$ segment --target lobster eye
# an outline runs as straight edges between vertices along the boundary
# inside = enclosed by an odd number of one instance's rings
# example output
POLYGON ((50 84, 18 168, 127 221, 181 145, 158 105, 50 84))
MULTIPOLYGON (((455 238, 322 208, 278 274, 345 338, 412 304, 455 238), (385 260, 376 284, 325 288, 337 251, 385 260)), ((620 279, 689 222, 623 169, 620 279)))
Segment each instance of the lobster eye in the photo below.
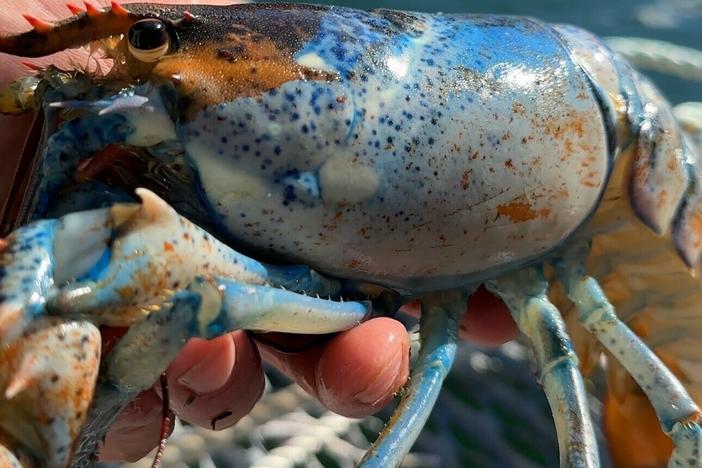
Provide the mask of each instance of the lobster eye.
POLYGON ((128 35, 128 44, 130 52, 135 58, 143 62, 151 63, 157 61, 169 51, 171 43, 171 37, 164 22, 154 18, 140 20, 134 23, 129 30, 128 35))

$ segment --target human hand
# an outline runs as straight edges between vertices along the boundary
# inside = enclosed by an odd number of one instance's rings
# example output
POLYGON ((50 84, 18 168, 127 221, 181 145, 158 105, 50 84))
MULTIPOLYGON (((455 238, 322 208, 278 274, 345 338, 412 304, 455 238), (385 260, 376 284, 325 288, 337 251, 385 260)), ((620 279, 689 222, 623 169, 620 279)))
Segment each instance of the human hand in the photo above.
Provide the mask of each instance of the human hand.
MULTIPOLYGON (((254 341, 244 332, 234 332, 210 341, 192 339, 167 370, 170 392, 170 407, 180 417, 194 424, 220 430, 232 425, 249 412, 262 393, 264 380, 261 364, 261 356, 278 367, 330 409, 344 415, 358 417, 374 413, 388 403, 396 392, 407 381, 409 362, 409 346, 407 333, 400 323, 388 318, 377 318, 299 353, 283 353, 279 349, 305 338, 285 336, 276 341, 283 346, 274 347, 254 341)), ((107 435, 101 453, 102 459, 132 461, 140 458, 157 445, 160 431, 162 402, 157 385, 143 393, 124 410, 107 435)), ((493 344, 509 340, 514 336, 515 327, 503 305, 483 290, 470 299, 470 312, 462 322, 463 336, 484 344, 493 344)), ((0 18, 0 34, 21 32, 28 27, 18 12, 31 14, 47 20, 67 17, 70 13, 64 5, 53 0, 4 0, 0 18)), ((0 123, 0 144, 5 148, 17 148, 17 158, 29 125, 29 117, 3 117, 0 123)), ((0 87, 28 72, 18 58, 0 55, 0 87)), ((51 64, 68 68, 71 64, 88 62, 86 52, 77 50, 33 61, 41 66, 51 64)), ((0 186, 9 190, 10 180, 2 179, 14 173, 11 168, 0 175, 0 186)), ((113 330, 105 334, 106 343, 114 337, 113 330)), ((157 3, 182 3, 182 1, 161 0, 157 3)), ((105 6, 110 2, 95 0, 96 5, 105 6)), ((231 3, 227 1, 207 0, 207 3, 231 3)))

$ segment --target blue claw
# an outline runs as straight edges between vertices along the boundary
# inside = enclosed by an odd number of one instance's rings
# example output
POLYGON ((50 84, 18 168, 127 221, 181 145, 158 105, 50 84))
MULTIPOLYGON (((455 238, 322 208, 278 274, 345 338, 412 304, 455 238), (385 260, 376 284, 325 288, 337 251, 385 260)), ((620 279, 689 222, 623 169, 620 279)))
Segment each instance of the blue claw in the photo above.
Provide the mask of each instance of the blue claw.
POLYGON ((0 346, 13 341, 20 336, 30 322, 41 314, 54 279, 55 261, 53 253, 53 242, 56 224, 55 220, 46 220, 33 223, 17 230, 7 239, 7 246, 0 256, 0 346))
POLYGON ((68 282, 90 270, 105 250, 105 243, 109 235, 109 229, 106 225, 106 209, 71 214, 55 220, 42 220, 34 222, 13 232, 6 240, 4 250, 0 250, 0 345, 13 341, 26 329, 30 322, 45 313, 46 307, 57 287, 68 282))
POLYGON ((160 311, 154 312, 142 321, 132 326, 106 358, 103 383, 97 388, 93 405, 74 462, 77 466, 89 459, 106 429, 130 400, 143 390, 153 385, 163 371, 175 357, 187 340, 192 337, 212 338, 236 329, 315 333, 329 333, 349 329, 369 316, 370 305, 356 302, 337 302, 310 297, 266 286, 249 285, 218 278, 207 280, 198 277, 188 289, 175 293, 160 311))
POLYGON ((113 235, 109 247, 109 257, 103 262, 97 262, 103 267, 93 269, 89 278, 62 288, 50 301, 48 305, 52 313, 73 316, 90 316, 91 320, 105 324, 127 327, 155 310, 175 292, 184 288, 197 276, 210 277, 219 276, 233 278, 252 284, 264 284, 267 280, 267 271, 264 265, 236 252, 181 216, 170 206, 147 189, 138 189, 137 193, 142 199, 142 205, 117 205, 110 209, 111 224, 113 228, 113 235))

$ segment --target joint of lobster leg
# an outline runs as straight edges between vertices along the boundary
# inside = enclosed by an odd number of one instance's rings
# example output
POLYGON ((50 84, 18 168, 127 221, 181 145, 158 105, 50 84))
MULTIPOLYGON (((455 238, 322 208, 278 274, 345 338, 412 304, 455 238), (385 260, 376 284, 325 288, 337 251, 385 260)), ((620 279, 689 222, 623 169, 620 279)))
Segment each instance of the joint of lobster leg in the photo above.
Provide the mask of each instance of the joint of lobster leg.
POLYGON ((583 258, 587 252, 588 245, 582 243, 564 252, 554 262, 559 279, 565 287, 568 296, 577 308, 581 321, 592 335, 618 360, 634 379, 648 397, 666 433, 672 430, 673 425, 688 418, 695 418, 699 409, 682 384, 654 352, 624 323, 618 318, 614 307, 597 281, 585 273, 583 258))
POLYGON ((675 422, 670 430, 666 433, 674 442, 675 448, 668 464, 669 467, 678 466, 692 466, 697 467, 702 466, 702 429, 699 424, 701 413, 698 411, 688 418, 675 422))

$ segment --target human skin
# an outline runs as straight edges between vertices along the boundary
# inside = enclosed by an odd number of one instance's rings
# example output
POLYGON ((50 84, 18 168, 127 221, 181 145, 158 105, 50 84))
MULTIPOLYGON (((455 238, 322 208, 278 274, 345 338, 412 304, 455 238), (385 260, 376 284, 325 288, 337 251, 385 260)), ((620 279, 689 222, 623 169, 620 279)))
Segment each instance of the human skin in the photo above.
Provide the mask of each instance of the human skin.
MULTIPOLYGON (((321 342, 318 337, 306 344, 305 337, 295 336, 255 337, 239 330, 210 341, 191 339, 167 370, 170 393, 170 406, 176 415, 191 423, 205 427, 219 430, 231 426, 250 411, 263 390, 262 358, 278 367, 331 410, 352 417, 360 417, 374 413, 388 403, 407 379, 409 370, 409 344, 407 332, 400 323, 390 318, 376 318, 321 342), (305 350, 300 352, 288 352, 294 345, 305 350)), ((101 451, 102 460, 134 461, 142 457, 157 445, 160 430, 162 403, 158 384, 143 393, 123 411, 108 433, 101 451)), ((481 344, 495 345, 512 339, 517 330, 505 306, 482 288, 469 301, 469 310, 461 324, 461 336, 481 344)), ((0 0, 0 34, 10 34, 24 31, 29 28, 20 13, 27 13, 48 20, 66 18, 71 12, 58 0, 0 0)), ((7 170, 0 171, 0 201, 5 200, 32 116, 12 117, 0 116, 0 147, 17 149, 12 156, 5 153, 3 165, 7 170)), ((87 63, 87 51, 75 50, 44 58, 30 60, 36 65, 52 64, 64 68, 87 63)), ((31 72, 17 58, 0 53, 0 88, 14 79, 31 72)), ((107 330, 104 334, 106 348, 120 334, 120 330, 107 330)), ((194 3, 227 4, 232 2, 212 0, 196 2, 161 0, 157 3, 194 3)), ((414 315, 419 314, 416 305, 409 305, 404 310, 414 315)), ((108 0, 94 0, 96 6, 108 6, 108 0)))

